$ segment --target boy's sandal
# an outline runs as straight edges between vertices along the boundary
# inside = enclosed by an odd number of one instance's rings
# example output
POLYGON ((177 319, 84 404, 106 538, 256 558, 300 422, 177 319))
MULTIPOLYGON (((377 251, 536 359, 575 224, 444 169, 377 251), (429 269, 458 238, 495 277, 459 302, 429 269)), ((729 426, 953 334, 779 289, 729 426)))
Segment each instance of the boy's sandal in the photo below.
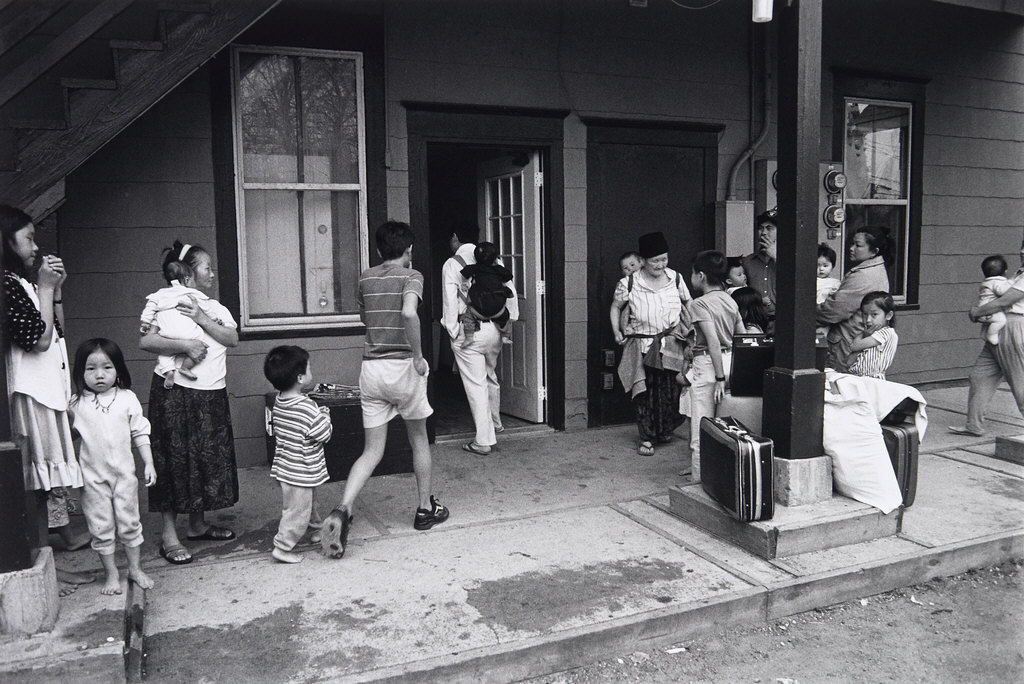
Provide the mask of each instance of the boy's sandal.
POLYGON ((637 454, 641 456, 653 456, 655 452, 654 446, 648 441, 641 441, 638 446, 637 450, 637 454))
POLYGON ((204 532, 198 535, 188 534, 187 539, 191 541, 225 541, 234 539, 236 535, 232 530, 211 524, 204 532))
POLYGON ((159 551, 160 556, 169 563, 175 565, 181 565, 193 562, 193 557, 185 547, 181 545, 176 545, 165 548, 161 544, 159 551))
POLYGON ((478 445, 474 442, 470 442, 462 445, 462 449, 467 452, 479 455, 488 455, 492 452, 490 447, 482 447, 478 445))

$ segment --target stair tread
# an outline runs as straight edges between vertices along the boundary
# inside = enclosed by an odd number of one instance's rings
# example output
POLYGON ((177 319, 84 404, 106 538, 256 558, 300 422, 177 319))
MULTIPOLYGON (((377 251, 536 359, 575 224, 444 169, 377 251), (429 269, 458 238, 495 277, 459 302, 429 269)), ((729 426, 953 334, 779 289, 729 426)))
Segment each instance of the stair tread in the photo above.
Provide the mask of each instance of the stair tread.
POLYGON ((178 2, 166 1, 159 3, 157 7, 159 11, 167 11, 191 13, 208 13, 212 12, 211 3, 199 1, 187 2, 178 2))
POLYGON ((62 130, 67 127, 66 120, 57 118, 40 118, 16 117, 9 119, 9 123, 12 128, 29 129, 62 130))
POLYGON ((118 84, 116 80, 112 79, 79 78, 69 77, 65 77, 60 79, 61 85, 66 88, 92 88, 110 90, 116 89, 118 84))
POLYGON ((160 41, 139 40, 117 39, 110 39, 109 46, 114 49, 142 50, 147 51, 161 51, 165 49, 165 44, 160 41))

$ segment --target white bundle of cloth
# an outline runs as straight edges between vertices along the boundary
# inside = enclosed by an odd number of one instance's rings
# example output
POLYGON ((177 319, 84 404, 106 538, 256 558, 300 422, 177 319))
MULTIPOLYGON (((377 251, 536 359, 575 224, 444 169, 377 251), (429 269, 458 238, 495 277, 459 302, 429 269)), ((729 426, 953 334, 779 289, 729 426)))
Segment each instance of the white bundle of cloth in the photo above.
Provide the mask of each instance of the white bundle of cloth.
POLYGON ((825 453, 832 459, 834 489, 838 493, 878 508, 886 515, 901 505, 902 495, 883 438, 879 422, 908 397, 919 405, 913 419, 922 440, 927 428, 926 402, 918 390, 911 386, 872 378, 850 375, 827 370, 824 403, 823 444, 825 453))

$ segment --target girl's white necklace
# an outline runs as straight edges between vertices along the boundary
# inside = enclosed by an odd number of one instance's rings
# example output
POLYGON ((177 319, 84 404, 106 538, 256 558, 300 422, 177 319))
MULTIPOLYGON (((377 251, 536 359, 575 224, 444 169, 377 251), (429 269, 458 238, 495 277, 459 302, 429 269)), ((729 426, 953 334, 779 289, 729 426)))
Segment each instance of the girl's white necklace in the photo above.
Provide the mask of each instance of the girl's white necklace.
POLYGON ((102 404, 99 399, 99 394, 94 393, 93 400, 94 405, 104 414, 108 414, 112 405, 116 399, 118 389, 115 385, 113 395, 110 401, 105 405, 102 404))

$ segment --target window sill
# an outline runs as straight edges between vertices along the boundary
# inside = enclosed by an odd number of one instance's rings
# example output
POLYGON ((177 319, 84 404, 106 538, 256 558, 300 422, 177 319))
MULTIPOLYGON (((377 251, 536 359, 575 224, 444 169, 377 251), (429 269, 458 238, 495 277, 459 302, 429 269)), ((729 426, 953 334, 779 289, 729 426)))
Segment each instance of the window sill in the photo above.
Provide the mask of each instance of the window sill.
POLYGON ((239 341, 280 340, 319 337, 348 337, 365 335, 365 325, 359 324, 342 327, 300 329, 296 330, 262 330, 258 329, 240 330, 239 335, 239 341))

